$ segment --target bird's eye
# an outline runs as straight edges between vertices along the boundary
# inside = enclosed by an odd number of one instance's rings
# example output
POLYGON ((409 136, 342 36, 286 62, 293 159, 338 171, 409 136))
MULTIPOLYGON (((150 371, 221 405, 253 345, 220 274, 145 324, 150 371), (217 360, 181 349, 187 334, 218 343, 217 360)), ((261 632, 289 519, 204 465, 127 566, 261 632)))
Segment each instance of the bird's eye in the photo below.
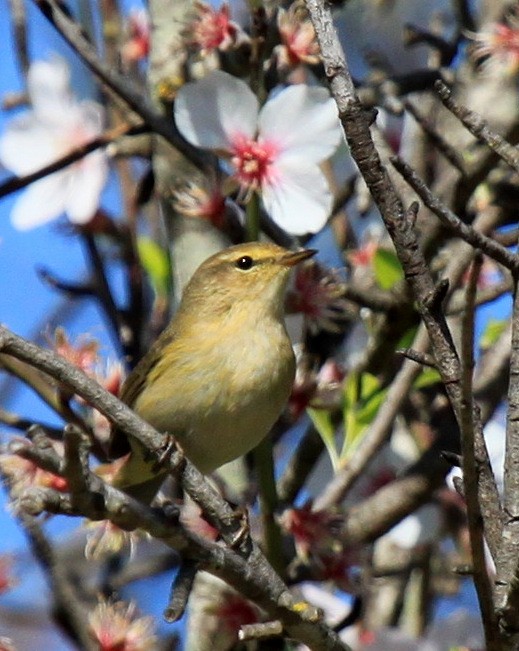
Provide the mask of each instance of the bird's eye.
POLYGON ((249 256, 243 256, 236 260, 235 266, 241 270, 250 270, 254 263, 253 259, 249 256))

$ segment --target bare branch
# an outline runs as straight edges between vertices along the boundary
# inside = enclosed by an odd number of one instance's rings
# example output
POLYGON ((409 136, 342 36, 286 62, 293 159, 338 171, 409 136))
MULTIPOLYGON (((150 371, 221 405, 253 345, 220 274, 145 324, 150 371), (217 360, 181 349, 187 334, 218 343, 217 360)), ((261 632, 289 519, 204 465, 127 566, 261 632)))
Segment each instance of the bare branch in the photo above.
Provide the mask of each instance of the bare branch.
MULTIPOLYGON (((453 409, 459 421, 461 393, 459 360, 439 302, 431 304, 426 298, 435 294, 434 282, 418 244, 411 211, 405 212, 374 146, 369 129, 369 123, 357 96, 347 63, 335 30, 330 7, 320 0, 306 0, 306 4, 319 41, 325 70, 351 152, 378 206, 389 233, 393 241, 407 280, 411 287, 421 316, 428 331, 434 356, 453 409)), ((478 485, 480 502, 484 509, 486 539, 492 552, 496 557, 501 541, 502 517, 498 493, 486 451, 480 418, 475 416, 475 437, 482 460, 480 479, 478 485)))
POLYGON ((282 623, 278 620, 267 622, 262 622, 254 624, 248 624, 241 626, 239 633, 239 640, 246 641, 257 639, 263 639, 282 636, 283 630, 282 623))
POLYGON ((479 254, 475 260, 469 278, 466 294, 466 307, 462 320, 461 360, 462 368, 462 398, 460 408, 461 419, 460 419, 464 497, 467 505, 467 514, 473 566, 473 575, 485 632, 486 649, 500 649, 493 605, 492 589, 486 567, 483 531, 483 519, 478 497, 478 460, 476 453, 474 435, 474 422, 475 406, 473 402, 472 380, 474 365, 474 317, 477 283, 483 260, 479 254))
POLYGON ((463 174, 465 172, 463 160, 461 156, 445 139, 442 135, 435 130, 427 120, 419 111, 411 101, 405 99, 404 104, 405 109, 409 112, 420 126, 434 147, 457 169, 463 174))
POLYGON ((108 145, 124 135, 130 136, 146 132, 149 129, 143 125, 138 126, 126 124, 122 124, 117 127, 108 130, 99 136, 87 143, 75 148, 66 155, 30 174, 20 177, 13 176, 0 184, 0 198, 1 198, 23 188, 30 184, 62 169, 80 160, 90 153, 108 145))
POLYGON ((164 617, 167 622, 174 622, 179 620, 184 614, 196 575, 198 569, 197 564, 192 561, 184 560, 181 564, 173 582, 171 589, 169 602, 164 612, 164 617))
POLYGON ((429 209, 438 217, 442 224, 472 246, 479 249, 498 262, 513 272, 519 270, 519 258, 493 239, 482 234, 464 222, 441 202, 418 176, 411 167, 400 158, 396 156, 390 160, 395 167, 411 186, 429 209))
MULTIPOLYGON (((70 430, 68 469, 71 473, 78 463, 85 464, 81 470, 85 479, 78 480, 87 484, 90 490, 82 493, 79 512, 76 503, 65 495, 49 490, 33 490, 20 503, 35 514, 41 509, 73 515, 82 515, 94 520, 109 519, 125 529, 141 528, 189 558, 200 562, 204 568, 221 578, 266 610, 273 619, 281 619, 288 634, 316 650, 329 651, 348 649, 334 633, 321 623, 311 607, 300 609, 282 581, 266 561, 258 547, 254 543, 250 555, 241 555, 230 549, 206 541, 172 526, 170 522, 159 517, 156 512, 103 482, 100 478, 88 472, 81 440, 76 438, 76 430, 70 430)), ((130 436, 135 436, 152 454, 159 455, 164 447, 164 437, 103 388, 65 360, 49 351, 40 348, 0 326, 0 350, 24 361, 58 379, 96 408, 130 436)), ((184 487, 201 506, 206 517, 214 519, 215 514, 227 514, 227 519, 220 522, 219 527, 225 539, 232 543, 231 529, 236 533, 241 525, 230 508, 195 468, 186 460, 182 466, 181 477, 184 487)), ((169 461, 172 467, 179 467, 178 453, 173 452, 169 461)))
POLYGON ((507 142, 503 137, 490 129, 486 121, 479 115, 475 112, 459 104, 452 98, 452 94, 449 88, 439 79, 435 84, 435 89, 444 105, 451 113, 457 117, 475 138, 484 143, 510 166, 517 171, 519 171, 519 153, 516 147, 507 142))

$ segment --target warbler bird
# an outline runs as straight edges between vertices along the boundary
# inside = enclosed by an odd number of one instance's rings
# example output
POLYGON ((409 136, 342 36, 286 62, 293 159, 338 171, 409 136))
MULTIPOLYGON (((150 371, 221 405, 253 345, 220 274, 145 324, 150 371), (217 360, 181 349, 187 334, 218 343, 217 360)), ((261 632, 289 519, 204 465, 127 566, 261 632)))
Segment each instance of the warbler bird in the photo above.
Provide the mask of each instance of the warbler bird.
MULTIPOLYGON (((251 450, 265 437, 281 412, 290 394, 295 372, 294 353, 284 324, 284 294, 292 266, 316 254, 314 250, 291 251, 271 243, 248 243, 231 247, 214 255, 201 264, 186 286, 178 309, 172 321, 131 373, 123 385, 121 399, 158 430, 173 435, 189 460, 203 473, 208 473, 251 450)), ((124 488, 147 483, 154 477, 153 466, 140 443, 131 440, 132 453, 115 478, 114 485, 124 488)))

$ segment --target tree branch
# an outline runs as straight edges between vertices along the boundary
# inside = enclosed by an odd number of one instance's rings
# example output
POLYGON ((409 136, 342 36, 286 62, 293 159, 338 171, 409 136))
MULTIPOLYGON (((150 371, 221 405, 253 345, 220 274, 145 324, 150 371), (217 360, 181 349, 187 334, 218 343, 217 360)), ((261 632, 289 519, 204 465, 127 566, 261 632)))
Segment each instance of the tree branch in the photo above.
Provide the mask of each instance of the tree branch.
MULTIPOLYGON (((332 631, 317 621, 314 611, 310 606, 300 609, 282 581, 266 561, 257 546, 253 544, 250 555, 210 543, 176 527, 153 511, 121 492, 103 483, 100 478, 88 471, 81 442, 70 439, 68 445, 68 473, 71 478, 73 473, 78 481, 88 485, 89 491, 81 493, 80 512, 75 501, 54 491, 33 489, 24 504, 34 513, 45 510, 73 515, 83 515, 92 519, 109 519, 125 529, 141 528, 189 558, 200 562, 204 568, 223 579, 265 609, 273 619, 280 619, 289 635, 317 650, 331 651, 348 649, 332 631), (77 478, 78 464, 85 464, 80 473, 85 479, 77 478)), ((123 431, 139 440, 155 456, 164 450, 165 436, 157 432, 125 405, 78 369, 51 352, 40 348, 0 326, 0 350, 26 362, 64 383, 113 422, 123 431)), ((201 506, 205 516, 224 515, 219 527, 227 542, 232 542, 231 529, 235 534, 241 525, 230 508, 195 468, 185 459, 181 473, 182 485, 201 506)), ((178 453, 173 452, 169 461, 172 468, 180 468, 178 453)), ((77 436, 73 429, 68 436, 77 436)))
POLYGON ((469 278, 466 294, 466 307, 462 319, 461 361, 462 365, 462 377, 461 381, 462 397, 460 410, 461 416, 460 424, 461 434, 462 465, 464 494, 467 507, 467 515, 475 585, 484 628, 487 649, 496 651, 500 649, 493 603, 492 589, 486 567, 483 531, 483 519, 478 497, 478 472, 474 441, 474 415, 477 408, 473 400, 472 380, 474 367, 473 349, 474 345, 474 317, 477 283, 483 260, 480 253, 475 260, 469 278))
POLYGON ((519 153, 516 147, 507 142, 504 138, 489 128, 485 120, 475 112, 457 103, 452 97, 452 92, 441 80, 437 80, 434 86, 437 93, 445 107, 456 117, 458 118, 471 134, 481 142, 483 142, 503 160, 515 170, 519 172, 519 153))
POLYGON ((519 270, 519 258, 493 239, 484 235, 465 223, 443 204, 417 175, 412 168, 396 155, 391 160, 394 166, 415 191, 429 209, 438 217, 442 224, 472 246, 479 249, 492 258, 513 272, 519 270))
POLYGON ((30 174, 21 177, 15 176, 9 178, 0 184, 0 198, 1 198, 23 188, 30 184, 62 169, 80 160, 92 152, 108 145, 124 135, 129 136, 147 132, 149 128, 143 125, 138 126, 126 124, 122 124, 106 131, 102 134, 89 142, 75 148, 66 155, 30 174))
MULTIPOLYGON (((339 110, 339 114, 351 153, 359 168, 381 213, 384 222, 393 241, 406 278, 410 285, 420 313, 428 332, 434 357, 458 422, 461 420, 460 409, 461 402, 460 363, 442 311, 441 301, 431 299, 438 298, 433 279, 428 270, 414 231, 416 207, 405 212, 371 139, 369 124, 356 93, 349 69, 335 30, 330 7, 320 0, 305 0, 319 42, 326 74, 339 110)), ((478 494, 484 509, 485 535, 492 553, 496 557, 501 542, 502 520, 499 498, 484 441, 481 422, 476 414, 474 421, 477 452, 482 460, 478 494)))

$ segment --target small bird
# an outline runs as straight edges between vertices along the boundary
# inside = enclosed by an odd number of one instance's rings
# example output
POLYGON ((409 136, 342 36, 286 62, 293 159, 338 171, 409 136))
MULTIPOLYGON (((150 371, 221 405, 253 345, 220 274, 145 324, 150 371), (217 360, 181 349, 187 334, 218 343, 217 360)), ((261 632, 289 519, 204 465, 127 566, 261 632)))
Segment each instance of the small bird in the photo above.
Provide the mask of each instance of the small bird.
MULTIPOLYGON (((121 399, 158 430, 173 435, 189 460, 203 473, 208 473, 251 450, 265 437, 280 414, 290 394, 295 372, 295 359, 284 321, 284 294, 292 266, 316 254, 315 250, 291 251, 271 243, 247 243, 225 249, 203 262, 186 286, 178 309, 172 321, 131 373, 122 387, 121 399)), ((152 483, 158 491, 157 472, 142 446, 131 440, 132 453, 115 477, 113 484, 134 494, 136 485, 152 483)))

